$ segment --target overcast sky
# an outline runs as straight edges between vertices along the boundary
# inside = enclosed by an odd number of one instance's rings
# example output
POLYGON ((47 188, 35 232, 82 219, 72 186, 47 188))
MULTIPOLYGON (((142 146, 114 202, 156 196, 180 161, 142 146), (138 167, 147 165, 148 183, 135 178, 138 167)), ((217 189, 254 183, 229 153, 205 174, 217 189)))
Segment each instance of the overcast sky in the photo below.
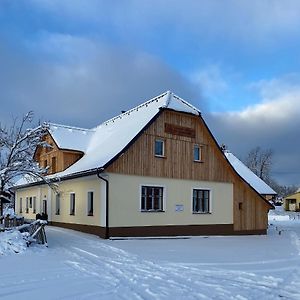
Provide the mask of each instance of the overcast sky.
POLYGON ((274 149, 274 161, 273 176, 282 184, 300 184, 300 143, 299 139, 300 123, 300 4, 298 0, 207 1, 145 0, 128 1, 66 0, 0 0, 0 120, 7 123, 12 115, 17 116, 30 110, 34 111, 37 119, 83 127, 92 127, 113 116, 167 90, 171 90, 199 108, 219 142, 227 144, 231 151, 243 159, 249 150, 257 146, 274 149))

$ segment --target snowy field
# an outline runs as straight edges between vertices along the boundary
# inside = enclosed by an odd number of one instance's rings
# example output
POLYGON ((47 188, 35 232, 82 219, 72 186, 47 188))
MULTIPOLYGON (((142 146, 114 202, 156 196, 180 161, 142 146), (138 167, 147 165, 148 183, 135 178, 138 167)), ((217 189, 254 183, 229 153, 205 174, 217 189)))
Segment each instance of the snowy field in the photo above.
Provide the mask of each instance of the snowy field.
POLYGON ((300 220, 295 213, 291 220, 283 211, 277 210, 269 215, 270 228, 267 236, 203 237, 196 237, 180 239, 101 240, 95 236, 55 227, 47 227, 49 249, 37 245, 29 248, 17 247, 18 255, 11 251, 3 251, 3 239, 9 239, 0 232, 0 248, 4 254, 0 255, 0 299, 169 299, 300 299, 300 220))

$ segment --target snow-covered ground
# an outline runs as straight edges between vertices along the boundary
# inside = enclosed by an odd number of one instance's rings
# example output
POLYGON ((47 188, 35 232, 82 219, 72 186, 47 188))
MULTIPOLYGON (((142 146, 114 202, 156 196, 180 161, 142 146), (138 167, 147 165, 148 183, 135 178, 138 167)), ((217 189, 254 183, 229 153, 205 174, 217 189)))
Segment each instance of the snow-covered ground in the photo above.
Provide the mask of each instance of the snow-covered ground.
POLYGON ((49 249, 36 245, 19 254, 0 255, 0 299, 223 299, 300 299, 300 220, 296 214, 291 214, 294 219, 290 219, 284 212, 278 210, 270 213, 270 228, 267 236, 203 237, 197 237, 181 239, 159 239, 105 240, 100 239, 95 236, 55 227, 47 227, 49 249))

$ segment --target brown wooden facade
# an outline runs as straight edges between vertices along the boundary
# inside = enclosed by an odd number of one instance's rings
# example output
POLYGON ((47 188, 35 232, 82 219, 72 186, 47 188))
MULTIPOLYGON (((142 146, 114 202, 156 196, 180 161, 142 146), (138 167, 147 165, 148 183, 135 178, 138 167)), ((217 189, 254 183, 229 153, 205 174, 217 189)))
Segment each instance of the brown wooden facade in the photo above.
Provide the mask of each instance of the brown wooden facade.
POLYGON ((167 110, 163 110, 158 117, 140 136, 118 159, 108 166, 107 171, 117 173, 133 175, 163 177, 181 179, 221 182, 226 182, 233 183, 234 189, 234 205, 233 209, 234 223, 234 230, 241 233, 246 231, 263 230, 267 229, 267 213, 271 206, 236 173, 226 159, 213 137, 202 118, 194 115, 167 110), (155 140, 159 138, 165 141, 165 152, 163 157, 156 157, 154 151, 155 140), (195 145, 200 145, 202 152, 202 161, 194 161, 193 150, 195 145))
POLYGON ((39 146, 35 152, 34 159, 38 162, 40 166, 45 168, 48 167, 48 171, 47 174, 53 174, 64 170, 77 161, 83 156, 83 153, 79 151, 64 149, 60 149, 55 142, 49 133, 43 138, 46 143, 52 147, 43 147, 39 146))

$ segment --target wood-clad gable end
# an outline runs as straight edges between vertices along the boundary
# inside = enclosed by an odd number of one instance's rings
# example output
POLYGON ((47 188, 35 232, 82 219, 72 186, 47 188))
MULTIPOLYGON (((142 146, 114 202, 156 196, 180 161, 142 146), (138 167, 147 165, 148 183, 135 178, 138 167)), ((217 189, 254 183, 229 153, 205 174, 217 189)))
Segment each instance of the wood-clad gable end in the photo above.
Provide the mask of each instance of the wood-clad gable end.
POLYGON ((145 176, 163 177, 181 179, 205 181, 224 182, 233 183, 234 189, 234 229, 241 232, 249 230, 259 230, 267 228, 267 212, 269 207, 255 191, 236 174, 222 153, 201 117, 189 114, 172 111, 167 109, 162 111, 158 117, 140 136, 124 153, 107 168, 107 171, 116 173, 145 176), (159 157, 155 156, 155 139, 162 139, 165 144, 164 157, 159 157), (202 161, 194 161, 194 155, 193 150, 195 145, 200 145, 202 153, 202 161))
POLYGON ((48 170, 47 174, 53 174, 64 170, 73 164, 80 159, 83 155, 83 153, 79 151, 59 149, 55 142, 49 133, 43 139, 52 147, 43 147, 39 146, 35 152, 34 159, 38 162, 41 167, 45 167, 48 166, 48 170))

